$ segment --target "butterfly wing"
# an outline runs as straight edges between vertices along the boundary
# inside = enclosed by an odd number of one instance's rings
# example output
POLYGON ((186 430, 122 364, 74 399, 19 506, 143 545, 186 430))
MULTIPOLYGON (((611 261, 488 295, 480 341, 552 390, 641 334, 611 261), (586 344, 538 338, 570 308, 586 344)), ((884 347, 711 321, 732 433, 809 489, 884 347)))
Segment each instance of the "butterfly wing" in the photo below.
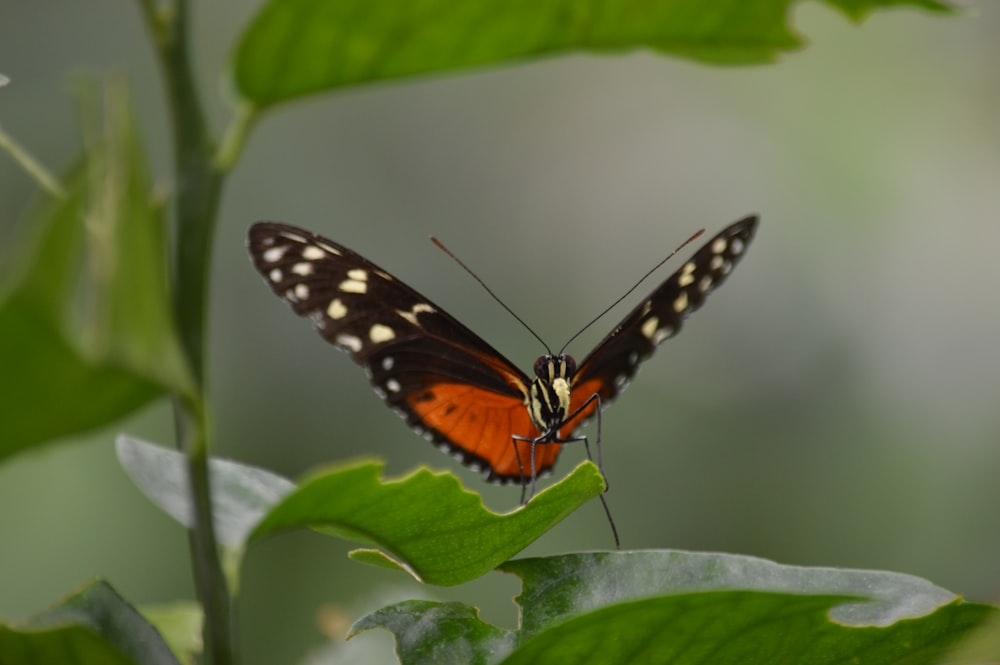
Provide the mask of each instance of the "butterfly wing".
MULTIPOLYGON (((594 393, 599 394, 604 406, 615 398, 635 375, 641 363, 651 356, 658 344, 677 334, 685 317, 700 307, 708 294, 721 284, 744 254, 755 233, 758 222, 758 216, 750 216, 727 227, 705 244, 684 264, 632 310, 595 348, 580 364, 573 381, 570 413, 576 412, 594 393)), ((597 409, 596 400, 565 426, 563 433, 570 433, 597 409)))
MULTIPOLYGON (((377 394, 420 434, 458 457, 465 465, 482 470, 489 480, 525 482, 511 435, 534 437, 538 435, 525 405, 529 379, 486 342, 431 301, 362 256, 319 235, 288 225, 261 221, 250 228, 248 244, 253 263, 277 295, 287 301, 297 314, 311 318, 318 332, 364 368, 377 394)), ((560 449, 557 443, 535 447, 535 468, 540 472, 552 467, 560 449)), ((530 469, 530 446, 518 441, 518 454, 525 469, 530 469)))

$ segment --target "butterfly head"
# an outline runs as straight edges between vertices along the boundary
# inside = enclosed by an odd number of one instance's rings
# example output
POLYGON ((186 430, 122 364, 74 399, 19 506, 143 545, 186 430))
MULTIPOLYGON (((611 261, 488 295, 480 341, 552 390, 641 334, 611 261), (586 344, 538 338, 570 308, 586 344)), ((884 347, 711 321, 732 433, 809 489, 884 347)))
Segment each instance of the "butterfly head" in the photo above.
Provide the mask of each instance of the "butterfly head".
POLYGON ((534 365, 535 378, 529 388, 528 405, 532 421, 546 439, 557 438, 559 428, 564 424, 569 411, 571 384, 577 369, 576 361, 571 356, 564 354, 555 355, 547 354, 538 358, 534 365))

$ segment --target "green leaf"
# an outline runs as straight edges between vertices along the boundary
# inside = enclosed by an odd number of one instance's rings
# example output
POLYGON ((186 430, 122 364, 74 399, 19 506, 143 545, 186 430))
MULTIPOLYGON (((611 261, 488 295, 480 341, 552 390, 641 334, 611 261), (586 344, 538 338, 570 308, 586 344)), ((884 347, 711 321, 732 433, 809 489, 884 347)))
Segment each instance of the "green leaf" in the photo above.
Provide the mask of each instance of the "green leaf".
POLYGON ((917 7, 931 12, 946 13, 953 11, 952 7, 948 3, 935 0, 823 0, 841 11, 854 21, 859 23, 876 10, 904 6, 917 7))
POLYGON ((505 665, 577 662, 599 662, 608 664, 743 665, 749 663, 803 665, 839 665, 852 662, 873 665, 936 663, 947 647, 981 622, 995 608, 955 603, 938 610, 933 616, 877 628, 848 627, 831 620, 828 614, 843 600, 835 596, 732 591, 676 595, 624 602, 575 617, 533 636, 504 661, 505 665))
MULTIPOLYGON (((262 108, 310 94, 363 83, 485 66, 527 58, 582 51, 621 53, 644 48, 717 65, 772 62, 779 54, 799 47, 802 41, 788 26, 793 0, 540 0, 516 3, 493 0, 413 0, 391 3, 374 3, 363 0, 271 0, 262 7, 240 39, 234 62, 235 87, 251 107, 262 108)), ((906 5, 944 11, 948 6, 936 0, 826 0, 856 20, 876 9, 890 5, 906 5)))
POLYGON ((54 607, 19 625, 0 623, 0 665, 15 665, 33 663, 72 663, 76 665, 178 665, 177 661, 157 631, 131 606, 127 603, 106 582, 96 581, 89 584, 54 607))
POLYGON ((572 554, 556 557, 510 561, 500 566, 501 570, 516 574, 523 580, 524 590, 519 599, 524 608, 523 627, 529 633, 553 622, 562 614, 596 608, 610 603, 647 597, 657 593, 677 593, 697 591, 750 590, 867 598, 865 603, 847 603, 838 607, 831 617, 844 625, 865 626, 888 625, 902 619, 925 615, 958 599, 956 595, 921 578, 894 572, 789 566, 750 556, 665 550, 572 554))
POLYGON ((65 197, 44 209, 32 223, 36 241, 19 253, 22 262, 0 301, 0 365, 5 369, 0 391, 5 416, 0 426, 0 459, 35 444, 104 425, 149 402, 167 389, 191 391, 191 384, 173 329, 166 268, 166 244, 162 204, 151 198, 151 187, 124 90, 111 86, 102 117, 95 112, 85 117, 89 129, 83 161, 68 177, 65 197), (44 404, 59 406, 40 417, 44 404))
MULTIPOLYGON (((503 631, 481 621, 472 608, 434 603, 399 603, 366 616, 353 627, 351 635, 378 626, 394 632, 401 663, 429 663, 427 645, 439 645, 432 662, 459 663, 473 653, 480 663, 528 664, 566 663, 706 665, 753 664, 837 665, 851 662, 872 665, 937 663, 951 646, 1000 613, 994 606, 962 602, 957 596, 922 579, 896 573, 785 566, 752 557, 668 551, 577 554, 506 562, 500 569, 516 573, 523 579, 523 591, 518 598, 523 623, 517 631, 503 631)), ((978 651, 979 659, 948 660, 956 664, 995 660, 1000 653, 978 651)))
MULTIPOLYGON (((248 535, 268 511, 296 488, 294 483, 269 471, 225 460, 212 459, 209 466, 213 513, 216 538, 224 546, 239 553, 244 548, 248 535)), ((122 435, 117 439, 116 448, 120 464, 139 489, 155 504, 187 528, 193 527, 193 512, 188 484, 187 459, 181 453, 122 435)))
POLYGON ((152 605, 143 605, 140 609, 141 613, 156 629, 167 643, 177 660, 186 664, 194 664, 203 650, 202 627, 204 616, 201 605, 193 601, 176 601, 168 603, 152 605))
MULTIPOLYGON (((558 483, 538 493, 528 504, 504 515, 486 510, 479 495, 463 488, 454 474, 420 469, 398 480, 382 480, 383 462, 365 461, 331 467, 308 477, 297 489, 293 483, 268 471, 230 461, 212 459, 209 464, 215 525, 218 540, 233 552, 237 566, 245 546, 268 535, 295 528, 310 528, 386 550, 356 550, 351 557, 364 562, 405 571, 427 583, 452 586, 479 577, 509 559, 577 508, 604 490, 604 480, 596 466, 586 461, 558 483)), ((134 483, 158 506, 189 529, 192 523, 185 457, 178 452, 123 436, 116 442, 119 461, 134 483)))
POLYGON ((431 601, 411 600, 392 605, 372 613, 355 623, 347 637, 350 638, 366 630, 377 627, 386 628, 396 635, 397 645, 396 650, 402 663, 425 663, 465 665, 485 665, 496 661, 496 655, 509 653, 513 649, 515 633, 489 624, 479 619, 477 609, 458 602, 443 603, 431 601))
POLYGON ((382 462, 366 461, 352 465, 332 467, 307 479, 263 520, 250 537, 251 542, 267 534, 294 527, 308 527, 379 547, 382 551, 360 550, 351 554, 354 559, 404 570, 425 583, 444 586, 455 585, 477 578, 509 559, 584 503, 602 493, 605 482, 596 466, 586 461, 564 479, 540 492, 529 503, 503 515, 485 509, 481 496, 463 488, 454 474, 421 468, 398 480, 381 480, 382 462))

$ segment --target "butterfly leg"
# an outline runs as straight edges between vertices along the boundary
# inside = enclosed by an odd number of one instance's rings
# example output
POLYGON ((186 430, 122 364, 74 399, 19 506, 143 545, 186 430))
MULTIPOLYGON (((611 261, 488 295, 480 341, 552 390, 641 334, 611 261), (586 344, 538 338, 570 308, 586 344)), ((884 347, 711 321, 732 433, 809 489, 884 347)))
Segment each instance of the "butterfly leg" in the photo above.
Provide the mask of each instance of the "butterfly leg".
MULTIPOLYGON (((620 538, 608 504, 605 497, 610 487, 603 465, 603 461, 601 441, 602 425, 602 405, 599 393, 594 393, 577 409, 565 420, 570 421, 594 401, 598 403, 596 411, 597 417, 597 436, 596 440, 597 456, 597 465, 604 481, 605 487, 604 491, 599 497, 613 534, 616 549, 620 549, 620 538)), ((560 441, 558 443, 567 443, 580 441, 584 443, 587 456, 589 460, 593 461, 589 445, 589 439, 585 436, 579 436, 560 441)))
MULTIPOLYGON (((607 477, 603 465, 603 459, 601 442, 602 422, 602 401, 599 393, 593 393, 589 398, 567 417, 563 421, 568 422, 575 418, 595 400, 597 403, 596 413, 597 421, 597 436, 596 440, 597 456, 597 464, 605 483, 605 493, 610 489, 607 477)), ((589 460, 593 461, 589 444, 589 439, 582 435, 577 437, 573 437, 563 440, 557 443, 584 442, 586 453, 589 460)))
POLYGON ((514 434, 512 437, 512 443, 519 470, 520 482, 522 487, 520 505, 523 505, 535 495, 537 474, 535 463, 535 445, 542 440, 539 438, 534 439, 514 434), (526 475, 517 444, 519 442, 526 442, 530 444, 530 455, 531 459, 530 470, 530 477, 526 475), (527 495, 527 490, 530 478, 531 492, 527 495))

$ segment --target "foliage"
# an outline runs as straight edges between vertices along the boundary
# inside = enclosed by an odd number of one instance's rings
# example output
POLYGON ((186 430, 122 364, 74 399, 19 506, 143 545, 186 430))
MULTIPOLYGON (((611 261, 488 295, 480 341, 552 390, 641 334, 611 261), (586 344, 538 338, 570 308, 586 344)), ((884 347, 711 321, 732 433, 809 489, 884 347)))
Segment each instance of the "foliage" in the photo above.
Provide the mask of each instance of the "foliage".
MULTIPOLYGON (((547 0, 528 4, 419 0, 391 8, 350 0, 272 0, 263 4, 235 45, 231 76, 241 102, 221 142, 208 132, 188 50, 188 2, 138 0, 164 73, 173 124, 177 181, 170 232, 164 199, 155 195, 123 81, 111 81, 99 104, 97 90, 83 104, 85 148, 77 163, 56 179, 2 131, 0 144, 52 198, 36 212, 21 263, 10 272, 0 304, 0 398, 5 406, 0 433, 0 459, 113 422, 153 400, 172 396, 178 420, 178 453, 123 437, 117 449, 123 468, 152 500, 190 530, 200 605, 139 613, 103 581, 88 584, 51 609, 21 623, 0 623, 0 662, 190 663, 202 646, 190 628, 203 615, 204 661, 222 664, 237 662, 230 612, 244 550, 265 537, 305 527, 371 546, 351 553, 359 561, 407 572, 427 584, 457 585, 497 568, 522 578, 521 625, 512 630, 489 625, 468 604, 409 601, 382 608, 357 622, 351 634, 379 626, 394 632, 402 662, 603 662, 932 663, 988 619, 997 622, 996 608, 967 602, 923 580, 891 573, 790 567, 747 557, 668 551, 591 553, 541 559, 509 559, 604 487, 599 471, 588 462, 508 515, 492 513, 451 475, 420 469, 399 480, 382 480, 380 463, 367 461, 321 469, 296 484, 265 470, 209 458, 204 352, 210 249, 222 188, 260 114, 307 95, 374 82, 498 65, 571 52, 618 53, 642 48, 712 64, 762 64, 803 44, 787 23, 792 0, 658 1, 547 0), (46 419, 37 417, 38 404, 60 404, 46 419)), ((885 6, 902 4, 945 13, 947 6, 934 0, 826 0, 855 21, 885 6)), ((1000 658, 995 640, 980 639, 950 662, 971 662, 1000 658)), ((0 94, 16 94, 16 86, 0 74, 0 94)))

